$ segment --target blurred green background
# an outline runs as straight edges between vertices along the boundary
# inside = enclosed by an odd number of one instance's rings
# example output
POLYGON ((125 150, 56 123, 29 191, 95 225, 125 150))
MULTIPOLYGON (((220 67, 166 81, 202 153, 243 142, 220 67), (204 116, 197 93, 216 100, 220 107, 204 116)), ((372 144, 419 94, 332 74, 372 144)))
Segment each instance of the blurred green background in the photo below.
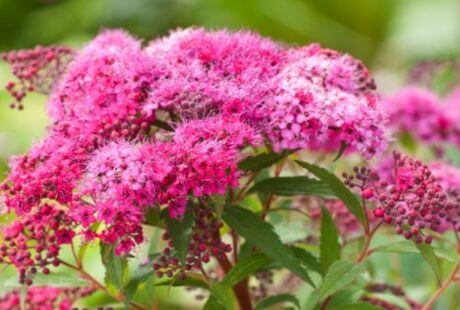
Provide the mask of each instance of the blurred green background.
MULTIPOLYGON (((102 28, 121 27, 146 40, 165 34, 172 29, 193 25, 211 28, 250 29, 290 44, 302 45, 312 42, 318 42, 327 47, 349 53, 362 60, 371 68, 381 92, 391 92, 404 84, 408 67, 415 62, 425 59, 450 58, 460 56, 460 0, 270 0, 42 0, 0 0, 0 51, 32 47, 36 45, 63 44, 79 47, 94 36, 102 28)), ((32 143, 43 135, 47 122, 45 111, 46 97, 34 94, 27 98, 25 111, 9 110, 10 99, 1 87, 0 94, 0 180, 7 171, 6 161, 12 155, 26 151, 32 143)), ((375 257, 374 266, 385 265, 385 273, 375 268, 376 277, 382 281, 393 276, 398 284, 405 284, 412 298, 424 300, 435 285, 427 265, 417 256, 392 257, 383 254, 375 257), (391 270, 402 270, 401 274, 388 274, 390 266, 397 267, 391 270)), ((162 292, 169 309, 174 309, 173 304, 189 303, 190 299, 174 298, 176 292, 162 292)), ((7 65, 0 63, 0 87, 11 78, 7 65)), ((449 309, 447 297, 441 305, 444 309, 449 309)), ((306 301, 307 291, 302 289, 299 293, 306 301)), ((99 265, 95 264, 92 269, 97 270, 99 265)), ((450 294, 451 298, 456 298, 455 294, 450 294)))

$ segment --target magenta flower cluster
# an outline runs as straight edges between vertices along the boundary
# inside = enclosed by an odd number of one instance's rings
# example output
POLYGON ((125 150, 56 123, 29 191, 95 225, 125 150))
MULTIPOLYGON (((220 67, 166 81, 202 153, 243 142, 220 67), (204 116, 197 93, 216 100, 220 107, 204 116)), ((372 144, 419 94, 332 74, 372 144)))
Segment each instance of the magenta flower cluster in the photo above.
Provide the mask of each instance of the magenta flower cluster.
POLYGON ((349 151, 357 151, 368 158, 386 148, 385 116, 367 69, 356 59, 315 45, 299 48, 289 48, 249 32, 208 31, 201 29, 187 29, 174 32, 167 37, 153 41, 142 49, 141 42, 122 31, 105 31, 75 55, 63 74, 53 83, 48 109, 52 121, 46 137, 26 154, 11 160, 11 173, 2 187, 7 207, 21 217, 8 228, 10 237, 0 250, 4 260, 17 266, 25 283, 38 267, 45 273, 49 264, 56 264, 60 245, 72 242, 73 237, 79 235, 88 240, 99 239, 106 243, 115 245, 117 254, 127 254, 143 240, 142 225, 147 207, 167 206, 170 217, 181 218, 190 199, 225 193, 230 188, 237 187, 242 173, 238 170, 238 162, 244 158, 243 147, 269 145, 276 151, 306 149, 338 149, 343 142, 349 151), (32 240, 37 254, 32 256, 30 246, 23 245, 32 240))
POLYGON ((93 289, 87 288, 59 288, 47 286, 39 286, 37 287, 32 287, 28 289, 25 298, 25 308, 21 308, 21 292, 18 290, 13 290, 0 298, 0 309, 18 310, 22 309, 27 310, 67 310, 76 309, 72 306, 75 301, 92 293, 93 289))
POLYGON ((395 131, 409 133, 417 139, 429 144, 435 144, 449 142, 460 146, 460 125, 459 127, 460 115, 459 111, 460 103, 460 90, 454 91, 444 99, 439 98, 438 95, 429 90, 415 86, 407 86, 391 96, 384 99, 383 104, 391 122, 389 122, 395 131))

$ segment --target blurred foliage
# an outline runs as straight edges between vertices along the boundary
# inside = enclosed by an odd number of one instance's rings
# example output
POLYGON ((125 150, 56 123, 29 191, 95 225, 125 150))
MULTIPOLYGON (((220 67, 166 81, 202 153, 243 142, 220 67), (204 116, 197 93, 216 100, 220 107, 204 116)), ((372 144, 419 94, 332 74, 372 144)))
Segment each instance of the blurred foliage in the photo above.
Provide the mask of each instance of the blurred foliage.
MULTIPOLYGON (((460 1, 454 0, 336 0, 146 0, 0 0, 0 51, 59 43, 79 47, 103 28, 116 27, 123 28, 147 40, 166 33, 172 29, 194 25, 212 28, 251 29, 286 43, 301 45, 317 41, 324 46, 353 54, 372 67, 381 89, 390 91, 404 83, 407 66, 421 59, 460 56, 460 1)), ((4 177, 7 159, 13 154, 24 152, 43 135, 47 122, 44 96, 35 95, 27 98, 24 111, 8 110, 10 100, 5 92, 0 89, 0 180, 4 177)), ((377 253, 369 263, 377 279, 404 285, 411 297, 420 300, 427 298, 435 286, 435 279, 428 266, 419 256, 410 254, 401 255, 377 253), (401 270, 401 274, 387 272, 391 270, 401 270)), ((162 309, 195 309, 197 303, 191 298, 183 298, 184 290, 155 287, 151 278, 151 284, 138 299, 152 302, 152 298, 160 303, 162 309)), ((90 271, 99 279, 103 277, 103 269, 98 254, 100 250, 91 248, 86 263, 90 271)), ((106 295, 98 294, 86 299, 87 306, 92 307, 113 302, 106 295)), ((447 297, 441 300, 443 309, 448 309, 460 295, 452 287, 447 297)), ((306 305, 311 289, 306 286, 295 293, 303 305, 306 305)), ((5 65, 0 63, 0 88, 11 78, 5 65)), ((1 274, 2 290, 9 289, 13 282, 4 282, 14 274, 11 269, 1 274)), ((154 236, 150 248, 161 247, 154 236)), ((394 241, 383 237, 375 243, 386 243, 394 241)))

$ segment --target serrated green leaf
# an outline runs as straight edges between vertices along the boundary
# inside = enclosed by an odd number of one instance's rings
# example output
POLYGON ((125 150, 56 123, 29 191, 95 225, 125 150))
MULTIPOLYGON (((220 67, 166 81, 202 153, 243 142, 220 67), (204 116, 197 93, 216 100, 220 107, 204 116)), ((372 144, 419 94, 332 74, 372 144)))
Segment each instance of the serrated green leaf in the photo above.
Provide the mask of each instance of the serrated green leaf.
POLYGON ((416 246, 435 274, 439 284, 443 283, 442 282, 441 269, 440 264, 431 245, 424 243, 415 243, 416 246))
MULTIPOLYGON (((420 254, 420 250, 416 246, 414 242, 409 240, 402 240, 404 241, 393 242, 389 244, 385 244, 377 247, 372 250, 374 252, 399 253, 402 254, 420 254)), ((435 254, 438 259, 443 259, 451 263, 457 263, 458 257, 454 254, 449 253, 442 249, 436 248, 432 246, 435 254)))
POLYGON ((329 187, 329 188, 335 195, 339 199, 344 202, 349 211, 360 221, 367 226, 367 219, 364 213, 363 208, 358 200, 354 194, 346 187, 342 181, 333 174, 325 169, 318 166, 297 160, 296 163, 309 171, 321 180, 325 184, 329 187))
POLYGON ((227 225, 228 225, 247 240, 258 248, 258 249, 269 257, 277 261, 284 267, 291 271, 313 286, 314 286, 303 263, 296 257, 290 248, 282 243, 279 237, 274 231, 273 226, 263 220, 251 211, 235 206, 228 205, 224 208, 223 219, 227 225))
POLYGON ((324 278, 322 283, 319 289, 319 299, 323 300, 327 297, 333 295, 333 294, 346 286, 367 269, 364 264, 354 264, 348 261, 338 261, 331 265, 328 271, 324 278))
POLYGON ((115 255, 113 245, 107 245, 101 242, 100 248, 101 252, 101 258, 102 262, 106 269, 105 276, 105 281, 106 285, 110 287, 112 286, 118 290, 122 292, 126 283, 127 273, 127 262, 126 258, 119 256, 115 255))
POLYGON ((279 196, 311 195, 313 196, 328 197, 326 198, 334 197, 334 192, 330 190, 329 186, 320 181, 304 176, 297 176, 293 177, 276 177, 263 180, 255 184, 247 193, 255 193, 253 192, 271 194, 279 196))
POLYGON ((301 309, 300 304, 298 300, 294 295, 288 294, 281 294, 272 296, 266 298, 261 301, 256 305, 255 310, 263 310, 267 309, 271 306, 275 305, 276 304, 288 302, 292 303, 297 309, 301 309))
POLYGON ((300 259, 307 268, 320 274, 323 274, 323 270, 318 258, 313 255, 306 250, 298 247, 291 247, 291 249, 294 253, 296 257, 300 259))
POLYGON ((188 208, 182 219, 174 219, 166 215, 164 216, 168 232, 170 236, 172 242, 176 251, 180 262, 182 266, 186 266, 186 260, 187 254, 189 250, 188 248, 190 243, 192 233, 193 217, 193 212, 192 208, 188 208))
POLYGON ((340 251, 339 238, 338 231, 334 223, 328 210, 324 207, 322 207, 321 227, 320 232, 320 262, 324 272, 327 272, 328 268, 336 261, 340 260, 340 251))
POLYGON ((269 167, 292 153, 292 151, 284 151, 280 153, 268 152, 262 153, 255 156, 250 156, 238 163, 239 170, 256 172, 268 167, 269 167))
POLYGON ((199 287, 205 289, 209 289, 209 286, 205 279, 200 274, 188 272, 186 273, 186 277, 184 280, 178 279, 169 279, 156 283, 155 286, 168 286, 179 287, 184 286, 199 287))
POLYGON ((233 310, 234 306, 234 297, 231 290, 219 283, 214 283, 211 285, 210 292, 211 294, 208 300, 204 306, 202 310, 214 310, 218 309, 233 310))
POLYGON ((238 261, 227 274, 223 280, 221 284, 227 287, 231 287, 243 280, 263 267, 271 263, 274 260, 261 253, 255 253, 243 258, 238 261))

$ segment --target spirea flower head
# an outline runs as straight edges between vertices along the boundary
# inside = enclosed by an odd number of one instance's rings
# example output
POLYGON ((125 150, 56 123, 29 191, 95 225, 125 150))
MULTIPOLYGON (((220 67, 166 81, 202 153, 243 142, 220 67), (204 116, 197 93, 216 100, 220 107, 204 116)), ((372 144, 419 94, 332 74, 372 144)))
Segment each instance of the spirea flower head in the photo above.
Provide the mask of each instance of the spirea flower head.
POLYGON ((287 62, 275 78, 275 93, 274 97, 267 98, 268 103, 265 109, 267 116, 265 130, 276 152, 285 149, 302 149, 311 147, 325 149, 339 149, 341 142, 348 144, 350 149, 359 151, 368 158, 385 149, 386 145, 386 135, 384 127, 386 121, 385 116, 379 105, 379 99, 374 91, 375 85, 362 63, 351 57, 331 50, 323 49, 317 45, 313 45, 293 50, 289 53, 287 62))
MULTIPOLYGON (((384 117, 380 110, 373 83, 363 65, 351 57, 313 46, 302 49, 291 49, 249 32, 207 31, 203 29, 188 29, 175 32, 166 38, 154 41, 144 50, 140 42, 122 31, 105 31, 77 53, 53 87, 48 109, 53 122, 49 127, 46 137, 26 154, 11 160, 11 173, 2 187, 7 207, 25 219, 32 217, 46 205, 60 205, 58 230, 48 228, 40 237, 59 241, 51 256, 59 253, 59 246, 72 240, 74 235, 81 235, 88 240, 96 238, 116 246, 116 254, 128 254, 143 238, 141 225, 148 207, 166 206, 171 217, 180 218, 189 203, 216 194, 224 195, 229 188, 238 187, 241 174, 237 167, 246 146, 259 146, 268 141, 276 151, 301 148, 334 148, 343 143, 369 157, 385 147, 384 117), (93 231, 91 223, 103 222, 99 231, 93 231), (159 121, 166 123, 167 132, 158 128, 159 121)), ((24 260, 13 257, 10 263, 31 268, 29 257, 24 260)), ((21 240, 36 239, 28 230, 23 230, 21 240)), ((8 249, 21 246, 16 242, 6 245, 8 249)))
POLYGON ((3 185, 6 197, 5 202, 7 206, 18 214, 22 214, 31 210, 34 206, 39 205, 43 199, 51 199, 63 204, 69 203, 72 199, 72 192, 78 181, 84 168, 84 161, 88 156, 87 150, 77 143, 73 143, 60 135, 52 133, 39 143, 32 147, 28 154, 13 158, 10 162, 11 172, 7 179, 7 183, 3 185))
POLYGON ((96 138, 104 138, 131 137, 138 132, 147 120, 139 117, 139 113, 147 97, 155 71, 150 65, 143 53, 140 42, 121 31, 105 31, 98 36, 77 55, 53 93, 49 103, 49 112, 54 121, 65 127, 67 133, 77 138, 82 135, 86 139, 92 135, 96 138))
POLYGON ((94 204, 82 202, 73 204, 72 213, 75 220, 81 223, 88 233, 92 233, 90 225, 96 222, 103 222, 106 228, 98 235, 105 243, 119 243, 115 250, 117 254, 126 254, 137 244, 143 240, 141 225, 144 219, 143 215, 146 207, 155 205, 158 191, 163 190, 162 185, 163 180, 170 172, 172 168, 167 160, 157 151, 153 145, 137 145, 123 141, 111 143, 97 151, 88 163, 81 194, 91 197, 94 204))
POLYGON ((384 106, 390 118, 390 124, 396 131, 409 133, 419 140, 429 143, 436 143, 449 141, 452 137, 454 126, 454 122, 449 113, 445 108, 441 100, 432 92, 428 90, 413 86, 408 86, 389 97, 384 100, 384 106))
MULTIPOLYGON (((93 290, 89 288, 60 288, 48 286, 44 286, 42 287, 32 287, 28 289, 25 298, 25 306, 24 310, 69 310, 74 309, 72 306, 74 302, 81 298, 85 297, 91 294, 93 290)), ((0 298, 0 309, 21 310, 21 292, 17 289, 6 294, 0 298)))
POLYGON ((160 66, 165 73, 158 87, 154 88, 151 93, 152 102, 146 106, 146 112, 156 109, 158 105, 179 115, 186 118, 196 118, 226 111, 232 113, 244 114, 247 119, 259 118, 255 109, 262 105, 271 91, 270 79, 279 71, 279 66, 283 61, 284 50, 276 43, 254 33, 243 31, 232 33, 225 31, 207 31, 201 28, 180 30, 171 33, 168 37, 152 41, 146 51, 160 66))
POLYGON ((54 46, 46 47, 38 46, 29 50, 22 50, 5 53, 0 55, 3 60, 11 65, 14 76, 19 80, 18 82, 10 81, 6 86, 6 90, 16 101, 11 104, 11 108, 23 109, 22 101, 29 92, 38 92, 44 94, 49 94, 54 86, 65 70, 74 53, 72 49, 64 46, 54 46))
POLYGON ((255 145, 260 142, 260 138, 255 130, 234 118, 226 118, 212 117, 208 119, 190 121, 176 128, 176 134, 170 144, 163 144, 161 153, 166 154, 174 168, 171 174, 166 178, 165 189, 159 196, 161 203, 167 203, 172 217, 182 216, 189 195, 200 197, 218 194, 224 194, 229 187, 238 187, 240 174, 237 167, 238 161, 242 159, 241 149, 248 145, 255 145))
POLYGON ((364 199, 374 201, 376 206, 372 212, 376 219, 381 219, 388 224, 395 224, 397 234, 403 234, 406 239, 413 239, 418 242, 424 241, 431 243, 431 236, 426 236, 425 229, 429 229, 439 232, 441 223, 446 216, 449 209, 449 205, 445 191, 427 166, 421 162, 395 152, 393 156, 392 175, 386 179, 381 177, 376 170, 364 167, 355 169, 355 176, 344 175, 346 184, 353 188, 359 188, 364 199))

